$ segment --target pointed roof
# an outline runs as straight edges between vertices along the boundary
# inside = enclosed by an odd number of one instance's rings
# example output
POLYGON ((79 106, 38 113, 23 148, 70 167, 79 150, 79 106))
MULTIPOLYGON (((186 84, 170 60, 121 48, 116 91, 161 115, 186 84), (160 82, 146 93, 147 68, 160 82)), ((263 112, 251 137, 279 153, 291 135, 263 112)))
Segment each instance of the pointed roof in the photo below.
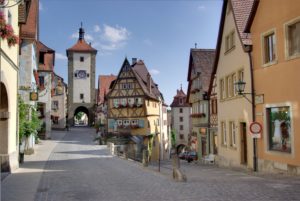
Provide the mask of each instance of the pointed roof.
POLYGON ((79 37, 77 43, 70 48, 67 49, 67 54, 68 56, 68 52, 97 52, 97 50, 93 48, 89 43, 88 45, 84 38, 84 30, 81 26, 81 28, 79 28, 79 37))
POLYGON ((252 43, 251 36, 249 33, 245 33, 244 31, 246 26, 254 4, 255 0, 232 0, 230 1, 232 6, 233 14, 238 32, 243 45, 251 45, 252 43))
POLYGON ((55 51, 52 49, 48 47, 40 41, 37 42, 37 47, 40 52, 50 53, 54 53, 55 51))
POLYGON ((172 103, 170 106, 171 107, 190 107, 190 104, 186 102, 187 96, 182 89, 182 87, 179 91, 178 89, 177 92, 176 97, 175 95, 172 103))
POLYGON ((216 53, 215 59, 213 67, 213 73, 212 71, 209 87, 209 94, 210 94, 213 87, 213 83, 214 77, 217 71, 217 68, 222 44, 222 40, 225 21, 226 16, 226 12, 228 3, 231 3, 235 23, 239 34, 238 34, 243 47, 244 51, 248 51, 249 49, 247 47, 252 45, 251 36, 252 35, 244 33, 247 28, 248 25, 249 27, 249 22, 247 22, 253 18, 252 14, 257 7, 258 1, 256 0, 224 0, 222 10, 218 36, 217 42, 216 53))
POLYGON ((23 2, 25 3, 24 4, 20 4, 18 10, 19 8, 19 23, 23 23, 20 27, 20 38, 23 39, 29 39, 38 40, 39 34, 39 26, 38 28, 39 20, 39 1, 37 0, 30 0, 32 1, 27 0, 23 2))
POLYGON ((142 60, 138 60, 132 67, 133 71, 136 76, 137 80, 145 93, 149 97, 157 100, 160 97, 162 97, 157 85, 153 80, 147 68, 142 60), (151 87, 151 91, 149 91, 148 86, 147 88, 148 82, 148 76, 150 76, 151 87))
POLYGON ((98 80, 98 97, 97 102, 101 104, 102 103, 104 102, 104 98, 105 96, 110 90, 109 88, 112 82, 116 79, 117 79, 117 76, 110 74, 112 75, 99 75, 98 80))
MULTIPOLYGON (((137 61, 132 65, 131 66, 127 58, 126 57, 119 72, 118 76, 117 80, 118 79, 122 71, 122 70, 125 66, 131 68, 133 74, 134 74, 137 81, 141 87, 146 96, 147 96, 152 99, 157 100, 158 100, 159 97, 163 99, 163 97, 158 88, 158 86, 153 80, 143 61, 141 60, 137 61), (151 83, 151 90, 148 89, 148 76, 151 83)), ((112 89, 115 85, 117 83, 115 79, 111 84, 110 89, 112 89)))

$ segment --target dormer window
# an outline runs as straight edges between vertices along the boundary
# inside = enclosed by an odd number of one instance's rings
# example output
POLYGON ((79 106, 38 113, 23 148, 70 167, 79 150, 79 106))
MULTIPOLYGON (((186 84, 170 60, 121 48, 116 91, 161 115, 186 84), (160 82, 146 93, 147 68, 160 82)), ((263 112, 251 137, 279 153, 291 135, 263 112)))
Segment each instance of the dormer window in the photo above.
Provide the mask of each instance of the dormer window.
POLYGON ((183 103, 183 99, 181 97, 179 100, 179 104, 182 105, 183 103))
POLYGON ((40 52, 39 55, 39 62, 40 64, 44 64, 44 59, 45 53, 44 52, 40 52))

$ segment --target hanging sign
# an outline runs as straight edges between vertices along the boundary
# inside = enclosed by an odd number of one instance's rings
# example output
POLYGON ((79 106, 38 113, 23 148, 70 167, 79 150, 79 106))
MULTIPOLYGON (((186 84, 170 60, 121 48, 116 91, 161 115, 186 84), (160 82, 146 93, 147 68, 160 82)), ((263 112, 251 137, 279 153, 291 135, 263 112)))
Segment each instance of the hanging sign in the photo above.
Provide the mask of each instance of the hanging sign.
POLYGON ((36 92, 30 92, 30 101, 38 101, 38 93, 36 92))

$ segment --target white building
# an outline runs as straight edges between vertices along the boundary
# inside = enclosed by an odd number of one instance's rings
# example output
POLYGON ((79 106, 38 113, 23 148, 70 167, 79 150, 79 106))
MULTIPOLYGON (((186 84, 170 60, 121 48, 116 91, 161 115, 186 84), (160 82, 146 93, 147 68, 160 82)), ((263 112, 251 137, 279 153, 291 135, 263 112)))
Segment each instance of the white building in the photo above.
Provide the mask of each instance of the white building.
POLYGON ((191 130, 190 117, 191 112, 191 108, 189 103, 186 103, 186 99, 187 97, 186 95, 181 88, 180 90, 177 90, 177 93, 172 102, 171 107, 172 122, 171 126, 173 131, 175 131, 176 135, 176 143, 177 153, 188 147, 189 147, 189 139, 191 130))

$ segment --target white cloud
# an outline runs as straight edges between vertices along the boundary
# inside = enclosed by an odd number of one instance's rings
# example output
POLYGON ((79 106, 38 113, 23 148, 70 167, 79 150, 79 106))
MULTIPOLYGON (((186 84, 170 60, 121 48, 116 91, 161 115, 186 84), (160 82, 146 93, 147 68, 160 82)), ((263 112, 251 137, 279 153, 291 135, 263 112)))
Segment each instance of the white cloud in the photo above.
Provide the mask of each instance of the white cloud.
MULTIPOLYGON (((104 23, 103 27, 99 25, 95 25, 92 32, 85 33, 85 39, 90 42, 93 42, 92 46, 99 49, 101 51, 105 54, 112 51, 119 49, 125 46, 126 45, 128 40, 131 33, 125 28, 117 25, 116 26, 112 26, 105 24, 104 23)), ((79 36, 77 31, 76 33, 71 34, 70 38, 73 39, 78 39, 79 36)), ((151 42, 149 39, 148 44, 149 46, 151 42)))
POLYGON ((85 36, 84 36, 86 40, 90 41, 94 41, 94 37, 93 36, 89 34, 85 34, 85 36))
POLYGON ((143 42, 144 44, 148 46, 152 46, 153 44, 153 42, 149 39, 145 39, 143 42))
POLYGON ((67 60, 67 57, 64 55, 60 53, 55 53, 55 58, 59 60, 67 60))
POLYGON ((129 37, 130 33, 126 28, 116 25, 116 27, 114 27, 104 24, 104 28, 103 37, 104 39, 113 43, 118 43, 124 41, 126 41, 129 37))
POLYGON ((156 69, 150 69, 149 71, 151 75, 156 75, 161 74, 159 73, 161 72, 156 69))
POLYGON ((94 28, 94 32, 98 33, 99 31, 100 33, 101 29, 99 25, 95 25, 94 28))
POLYGON ((206 7, 202 5, 201 5, 197 7, 199 11, 200 10, 204 10, 206 7))
POLYGON ((39 2, 39 11, 42 11, 43 10, 43 6, 42 2, 39 2))

